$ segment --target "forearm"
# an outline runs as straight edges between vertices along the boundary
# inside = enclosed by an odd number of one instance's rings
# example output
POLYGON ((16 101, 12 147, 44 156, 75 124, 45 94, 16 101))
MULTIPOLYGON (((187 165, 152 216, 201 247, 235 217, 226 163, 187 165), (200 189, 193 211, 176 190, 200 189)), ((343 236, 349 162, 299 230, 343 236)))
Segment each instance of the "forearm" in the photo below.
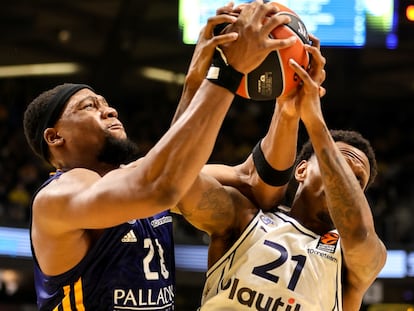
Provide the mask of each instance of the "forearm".
POLYGON ((299 118, 289 115, 283 110, 279 104, 276 104, 276 106, 269 129, 261 143, 261 147, 268 163, 275 169, 280 171, 288 169, 294 164, 296 156, 297 140, 299 125, 299 118))
POLYGON ((203 166, 207 161, 212 151, 221 125, 234 97, 234 94, 205 80, 201 85, 200 89, 195 95, 191 103, 182 115, 147 155, 145 161, 147 159, 145 177, 152 181, 156 180, 160 187, 174 188, 179 198, 186 191, 192 183, 203 166))
POLYGON ((205 76, 205 73, 200 74, 196 72, 192 73, 191 70, 187 75, 185 81, 180 99, 171 124, 174 124, 184 112, 186 110, 195 94, 200 86, 205 76))
POLYGON ((386 258, 386 249, 376 233, 370 207, 360 184, 357 180, 355 173, 328 132, 326 125, 322 122, 316 122, 308 131, 310 135, 318 161, 323 183, 327 204, 332 220, 340 235, 345 266, 347 270, 346 279, 347 294, 354 289, 362 293, 368 288, 384 265, 386 258))
POLYGON ((311 126, 306 126, 317 158, 324 186, 328 206, 332 219, 344 242, 354 246, 356 242, 364 241, 367 235, 374 233, 374 224, 370 208, 362 188, 354 173, 332 138, 324 121, 318 120, 313 122, 311 126))
MULTIPOLYGON (((256 202, 264 209, 269 209, 274 207, 281 202, 285 194, 288 182, 291 175, 290 170, 293 166, 295 161, 297 145, 297 139, 299 124, 299 117, 287 114, 280 104, 276 104, 275 109, 269 129, 267 133, 260 143, 263 159, 269 166, 265 174, 269 173, 271 181, 264 178, 264 174, 258 174, 258 168, 257 153, 255 156, 256 161, 253 161, 253 157, 250 157, 239 167, 240 173, 249 184, 256 202)), ((257 146, 253 152, 258 153, 257 146)))

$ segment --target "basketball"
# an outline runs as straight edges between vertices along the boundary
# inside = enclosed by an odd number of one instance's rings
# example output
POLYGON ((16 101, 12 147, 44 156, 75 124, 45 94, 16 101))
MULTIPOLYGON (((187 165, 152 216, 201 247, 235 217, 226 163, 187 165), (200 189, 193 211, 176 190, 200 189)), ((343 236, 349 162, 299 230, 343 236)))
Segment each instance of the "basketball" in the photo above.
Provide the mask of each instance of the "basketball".
POLYGON ((290 58, 292 58, 305 69, 309 67, 310 57, 304 48, 304 44, 310 44, 309 36, 305 25, 297 14, 287 7, 276 2, 271 2, 281 10, 275 15, 288 15, 291 19, 290 23, 279 26, 271 32, 271 36, 276 39, 284 39, 296 34, 298 38, 293 46, 271 52, 261 65, 251 72, 244 76, 238 89, 236 94, 242 97, 259 101, 275 99, 290 92, 298 85, 300 81, 293 69, 291 69, 288 63, 290 58))

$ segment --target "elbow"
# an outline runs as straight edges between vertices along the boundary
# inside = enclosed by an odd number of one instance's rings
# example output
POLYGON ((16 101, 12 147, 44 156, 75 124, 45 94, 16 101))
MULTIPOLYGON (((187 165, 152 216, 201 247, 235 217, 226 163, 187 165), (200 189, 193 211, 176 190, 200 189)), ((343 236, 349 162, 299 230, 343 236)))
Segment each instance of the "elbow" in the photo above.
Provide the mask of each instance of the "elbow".
POLYGON ((341 235, 341 238, 345 249, 347 249, 349 253, 355 252, 357 253, 364 252, 368 249, 370 250, 370 254, 372 254, 375 262, 372 267, 377 267, 373 270, 379 271, 385 264, 386 259, 387 255, 387 251, 385 246, 374 230, 361 229, 352 235, 352 239, 343 239, 341 235))
POLYGON ((154 184, 151 191, 154 202, 157 206, 163 207, 163 209, 170 209, 177 205, 180 199, 183 195, 179 189, 175 187, 170 182, 165 182, 163 183, 158 183, 154 184))
POLYGON ((340 234, 342 239, 349 241, 350 241, 351 245, 365 245, 374 239, 378 238, 375 232, 375 231, 369 229, 364 226, 361 226, 349 232, 349 234, 345 235, 344 234, 340 234))

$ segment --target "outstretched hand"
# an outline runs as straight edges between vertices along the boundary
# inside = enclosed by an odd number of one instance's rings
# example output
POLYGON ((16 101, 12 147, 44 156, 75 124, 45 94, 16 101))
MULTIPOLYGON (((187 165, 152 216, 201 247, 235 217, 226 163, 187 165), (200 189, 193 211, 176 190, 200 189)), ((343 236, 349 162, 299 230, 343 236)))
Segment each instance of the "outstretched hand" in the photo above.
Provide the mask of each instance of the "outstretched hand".
POLYGON ((302 81, 302 83, 299 87, 295 96, 295 105, 296 111, 306 126, 315 118, 323 118, 320 102, 320 97, 325 94, 325 90, 321 85, 324 81, 326 77, 326 73, 324 69, 326 61, 320 51, 320 47, 319 40, 313 36, 312 39, 315 43, 315 46, 305 45, 305 49, 312 55, 312 64, 309 70, 307 71, 298 64, 295 60, 291 59, 289 60, 289 64, 295 71, 298 76, 302 81))
POLYGON ((247 74, 259 66, 271 51, 288 47, 294 44, 297 39, 295 35, 285 39, 275 39, 270 36, 273 29, 281 25, 286 24, 291 20, 287 15, 276 15, 278 8, 270 3, 265 4, 261 1, 257 1, 244 5, 240 11, 236 22, 230 25, 225 28, 225 33, 235 32, 239 35, 236 41, 220 45, 229 64, 238 71, 247 74))
MULTIPOLYGON (((209 18, 207 23, 201 30, 199 36, 191 61, 186 78, 186 84, 190 84, 191 88, 198 89, 198 88, 205 77, 208 70, 211 64, 211 60, 213 56, 216 47, 236 40, 239 34, 232 32, 218 35, 214 35, 214 28, 218 25, 225 23, 233 24, 237 18, 229 14, 221 14, 209 18)), ((232 9, 230 5, 216 10, 219 12, 226 12, 232 9)))
MULTIPOLYGON (((322 55, 320 49, 320 42, 318 38, 312 35, 309 35, 312 42, 313 42, 312 46, 305 45, 305 49, 311 54, 311 63, 307 71, 308 74, 315 83, 319 85, 319 96, 322 97, 326 94, 326 90, 322 85, 326 78, 326 73, 324 68, 326 61, 322 55)), ((300 118, 300 100, 302 95, 303 81, 298 87, 293 90, 288 94, 284 96, 277 98, 277 104, 282 106, 282 112, 287 116, 293 118, 300 118)))
POLYGON ((231 24, 236 21, 237 17, 225 12, 231 12, 233 5, 228 5, 217 10, 217 15, 209 18, 206 25, 200 30, 199 36, 190 64, 186 77, 181 98, 172 121, 173 124, 182 114, 187 108, 202 82, 205 78, 208 70, 210 67, 214 52, 218 45, 223 44, 236 40, 238 36, 238 34, 234 32, 217 35, 214 35, 214 30, 216 26, 225 23, 231 24), (224 12, 221 14, 218 12, 224 12))
POLYGON ((320 48, 320 40, 316 37, 310 34, 309 36, 312 42, 312 46, 308 45, 305 45, 305 49, 312 55, 311 60, 311 64, 308 72, 310 76, 315 82, 319 84, 319 96, 322 97, 326 94, 326 89, 322 85, 326 78, 326 72, 324 68, 326 64, 326 60, 321 53, 320 48))

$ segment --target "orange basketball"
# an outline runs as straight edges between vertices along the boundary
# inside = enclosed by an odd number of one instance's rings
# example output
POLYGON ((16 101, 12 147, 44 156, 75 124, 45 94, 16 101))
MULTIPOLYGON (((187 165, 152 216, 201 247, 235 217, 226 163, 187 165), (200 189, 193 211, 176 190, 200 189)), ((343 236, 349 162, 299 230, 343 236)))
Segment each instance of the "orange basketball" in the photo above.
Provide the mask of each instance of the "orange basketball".
POLYGON ((290 23, 277 27, 271 32, 271 36, 277 39, 281 39, 296 35, 299 39, 290 47, 271 52, 261 65, 251 72, 244 76, 236 93, 240 96, 255 100, 271 100, 286 94, 292 90, 298 85, 300 81, 293 69, 290 68, 288 62, 291 57, 304 68, 308 68, 310 60, 310 55, 304 50, 304 44, 310 44, 308 33, 304 24, 298 15, 290 9, 276 2, 271 2, 281 10, 275 15, 288 15, 291 19, 290 23))

